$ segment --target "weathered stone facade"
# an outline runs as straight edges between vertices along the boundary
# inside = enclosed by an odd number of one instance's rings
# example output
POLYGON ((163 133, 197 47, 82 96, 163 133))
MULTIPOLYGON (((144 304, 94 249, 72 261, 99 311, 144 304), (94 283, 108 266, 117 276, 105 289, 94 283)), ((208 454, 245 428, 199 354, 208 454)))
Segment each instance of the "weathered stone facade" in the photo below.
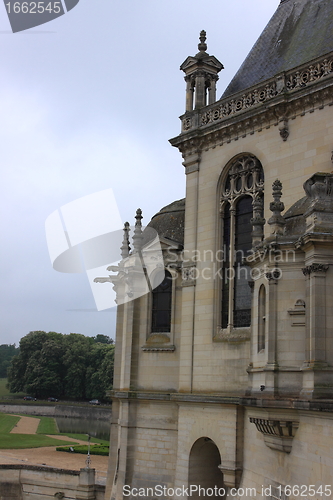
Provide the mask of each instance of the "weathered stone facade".
MULTIPOLYGON (((157 485, 180 489, 174 496, 180 496, 181 488, 190 485, 225 488, 231 497, 270 498, 297 498, 297 490, 284 492, 285 485, 300 486, 303 497, 328 498, 326 486, 333 490, 333 187, 332 160, 333 138, 333 6, 329 0, 282 0, 276 13, 221 99, 215 102, 215 86, 222 63, 206 53, 205 34, 201 34, 198 54, 183 63, 187 88, 186 113, 181 117, 182 132, 170 142, 181 151, 186 174, 186 199, 166 207, 152 219, 151 225, 159 234, 166 266, 172 278, 170 325, 154 332, 151 319, 154 309, 154 290, 140 296, 136 287, 139 264, 140 245, 126 258, 114 280, 118 295, 138 292, 137 299, 119 304, 118 308, 110 463, 106 499, 123 499, 124 488, 153 488, 157 485), (309 490, 310 484, 316 491, 315 497, 309 490)), ((150 499, 159 495, 146 493, 150 499)), ((155 261, 156 270, 162 263, 155 261)))

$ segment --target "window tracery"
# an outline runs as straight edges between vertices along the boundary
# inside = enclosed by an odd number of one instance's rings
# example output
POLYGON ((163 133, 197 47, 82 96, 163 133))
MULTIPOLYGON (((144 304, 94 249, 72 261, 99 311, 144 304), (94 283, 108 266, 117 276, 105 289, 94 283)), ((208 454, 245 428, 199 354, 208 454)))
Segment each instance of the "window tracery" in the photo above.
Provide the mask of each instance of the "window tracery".
POLYGON ((264 172, 260 162, 254 155, 245 154, 233 160, 222 185, 220 203, 220 211, 222 223, 222 243, 224 258, 222 271, 221 310, 221 325, 222 329, 249 327, 251 323, 251 290, 249 286, 251 279, 250 268, 244 264, 244 259, 249 255, 253 248, 261 242, 263 237, 263 226, 265 222, 263 215, 264 172))

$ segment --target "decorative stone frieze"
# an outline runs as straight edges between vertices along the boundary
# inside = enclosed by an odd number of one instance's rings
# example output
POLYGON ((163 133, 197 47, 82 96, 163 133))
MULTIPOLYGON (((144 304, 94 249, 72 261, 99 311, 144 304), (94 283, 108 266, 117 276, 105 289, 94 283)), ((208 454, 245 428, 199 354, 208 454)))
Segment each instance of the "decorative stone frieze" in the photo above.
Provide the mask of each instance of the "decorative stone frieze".
POLYGON ((230 98, 222 99, 214 106, 208 110, 201 112, 199 122, 199 128, 210 123, 222 120, 227 117, 249 109, 259 104, 264 103, 285 92, 292 92, 298 89, 304 88, 325 77, 333 72, 333 58, 328 59, 324 58, 309 66, 305 65, 298 70, 293 70, 288 72, 284 75, 278 75, 265 83, 257 86, 246 93, 242 93, 236 94, 230 98))
POLYGON ((292 442, 299 425, 299 421, 288 421, 277 419, 275 420, 250 417, 250 422, 255 424, 257 430, 263 434, 265 443, 269 448, 288 453, 290 453, 292 448, 292 442))
POLYGON ((329 267, 329 265, 327 264, 318 263, 314 263, 310 265, 303 268, 302 269, 304 276, 308 276, 314 273, 322 273, 320 274, 326 273, 329 267))
POLYGON ((333 104, 333 88, 330 84, 333 78, 333 58, 325 58, 308 65, 301 66, 297 69, 275 77, 251 89, 247 93, 241 92, 230 97, 223 98, 215 103, 193 111, 188 111, 181 117, 182 125, 182 131, 180 135, 170 140, 171 144, 179 149, 184 158, 196 152, 216 147, 261 131, 274 126, 278 126, 279 133, 284 141, 289 137, 289 120, 294 119, 298 116, 303 116, 307 113, 333 104))

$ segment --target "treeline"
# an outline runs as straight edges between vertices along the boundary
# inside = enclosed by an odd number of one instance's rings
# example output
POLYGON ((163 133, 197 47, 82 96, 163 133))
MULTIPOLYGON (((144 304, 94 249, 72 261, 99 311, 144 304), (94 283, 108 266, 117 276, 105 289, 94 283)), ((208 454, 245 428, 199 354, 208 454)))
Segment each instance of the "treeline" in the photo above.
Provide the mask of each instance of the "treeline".
POLYGON ((13 393, 24 391, 28 394, 40 399, 45 399, 49 397, 55 397, 59 399, 105 399, 105 391, 112 388, 114 359, 114 347, 112 339, 100 334, 95 337, 87 337, 83 335, 72 333, 68 335, 53 332, 35 331, 29 333, 20 340, 19 349, 19 354, 13 357, 11 366, 8 371, 8 388, 13 393))
POLYGON ((11 361, 14 356, 19 353, 19 348, 14 344, 4 344, 0 345, 0 378, 6 378, 7 376, 7 371, 11 364, 11 361))

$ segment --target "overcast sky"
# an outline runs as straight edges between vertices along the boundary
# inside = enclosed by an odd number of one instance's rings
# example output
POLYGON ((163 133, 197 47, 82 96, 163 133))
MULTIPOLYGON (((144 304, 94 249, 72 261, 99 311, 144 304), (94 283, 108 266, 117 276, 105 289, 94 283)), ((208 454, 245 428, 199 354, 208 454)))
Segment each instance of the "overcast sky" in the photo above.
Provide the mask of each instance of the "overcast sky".
POLYGON ((167 142, 181 131, 179 117, 185 110, 185 83, 179 67, 186 57, 196 53, 200 29, 206 29, 208 52, 225 64, 218 83, 218 92, 220 96, 278 6, 280 0, 212 0, 206 3, 196 0, 80 0, 79 4, 67 14, 47 24, 20 33, 12 34, 4 5, 0 4, 0 36, 1 58, 0 87, 1 197, 1 343, 18 343, 20 338, 33 330, 82 333, 91 336, 100 333, 114 337, 115 308, 97 312, 92 293, 85 274, 69 274, 57 272, 52 267, 45 238, 45 222, 50 214, 76 199, 107 189, 113 190, 122 221, 133 222, 136 209, 142 207, 145 224, 162 207, 174 200, 184 197, 185 177, 180 153, 167 142))

